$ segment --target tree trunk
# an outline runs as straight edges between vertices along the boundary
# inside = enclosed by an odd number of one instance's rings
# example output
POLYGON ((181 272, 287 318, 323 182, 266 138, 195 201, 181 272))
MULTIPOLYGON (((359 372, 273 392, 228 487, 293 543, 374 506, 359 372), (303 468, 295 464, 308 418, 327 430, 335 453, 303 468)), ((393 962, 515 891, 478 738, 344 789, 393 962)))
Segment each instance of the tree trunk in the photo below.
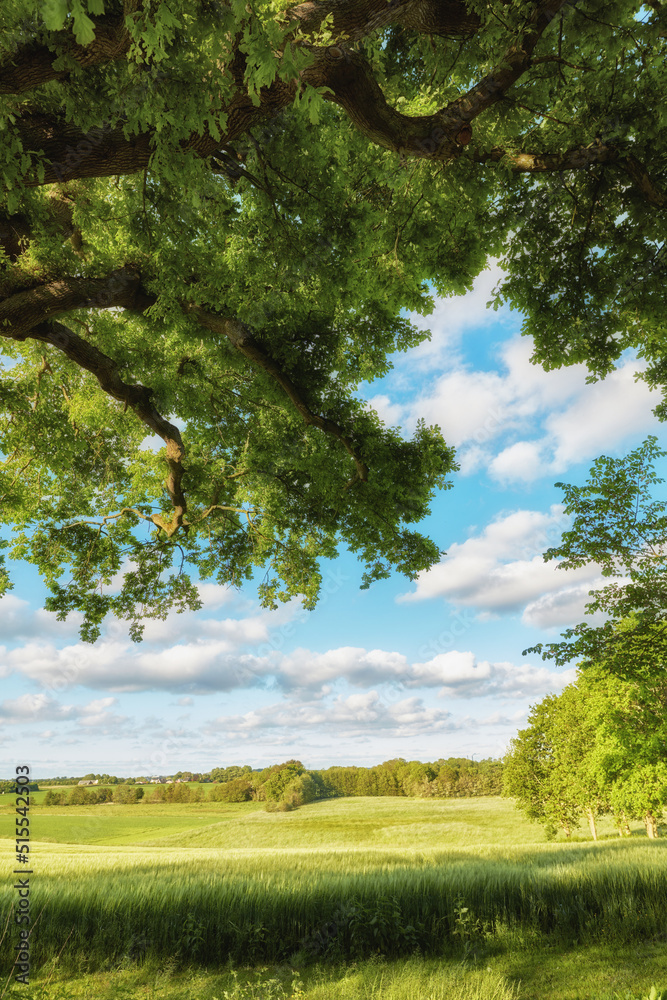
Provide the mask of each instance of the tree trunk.
POLYGON ((592 837, 595 842, 598 838, 597 835, 596 823, 595 814, 591 808, 585 810, 591 832, 592 837))
POLYGON ((658 826, 656 817, 651 812, 647 812, 644 817, 645 825, 648 837, 651 839, 658 839, 658 826))

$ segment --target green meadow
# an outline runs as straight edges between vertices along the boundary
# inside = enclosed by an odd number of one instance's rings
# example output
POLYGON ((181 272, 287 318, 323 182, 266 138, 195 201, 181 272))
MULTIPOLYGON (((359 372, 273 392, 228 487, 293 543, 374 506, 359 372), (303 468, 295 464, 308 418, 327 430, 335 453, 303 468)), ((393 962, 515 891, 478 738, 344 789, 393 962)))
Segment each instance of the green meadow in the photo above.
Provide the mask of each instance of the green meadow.
MULTIPOLYGON (((298 997, 310 1000, 538 1000, 639 1000, 667 989, 667 841, 649 841, 639 823, 627 839, 602 823, 597 844, 580 828, 569 841, 546 842, 541 827, 528 823, 507 799, 461 799, 353 798, 316 802, 292 812, 266 812, 260 803, 201 803, 31 807, 32 978, 30 986, 12 984, 11 970, 16 931, 11 918, 16 894, 8 878, 2 888, 0 957, 7 976, 0 984, 0 996, 47 1000, 89 997, 202 998, 206 1000, 257 1000, 298 997)), ((8 871, 13 870, 13 801, 0 804, 3 860, 8 871)))

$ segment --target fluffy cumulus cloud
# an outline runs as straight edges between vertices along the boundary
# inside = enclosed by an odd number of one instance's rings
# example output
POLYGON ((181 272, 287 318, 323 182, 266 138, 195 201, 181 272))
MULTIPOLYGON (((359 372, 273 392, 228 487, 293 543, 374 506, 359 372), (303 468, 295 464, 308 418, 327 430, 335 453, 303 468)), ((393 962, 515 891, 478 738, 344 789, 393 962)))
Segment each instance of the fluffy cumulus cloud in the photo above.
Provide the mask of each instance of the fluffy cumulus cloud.
POLYGON ((181 643, 154 650, 138 648, 132 644, 100 640, 93 648, 82 643, 61 648, 49 643, 32 643, 15 650, 4 650, 1 661, 6 673, 19 672, 54 692, 77 686, 117 693, 156 690, 202 694, 212 691, 225 691, 256 686, 272 669, 271 657, 258 657, 238 651, 229 652, 229 644, 203 639, 197 643, 181 643))
POLYGON ((33 610, 28 601, 9 593, 0 598, 0 620, 2 624, 2 639, 4 643, 15 643, 34 639, 35 635, 54 638, 61 641, 75 635, 82 619, 82 615, 75 613, 70 614, 64 622, 58 621, 55 615, 43 610, 33 610))
POLYGON ((411 363, 431 365, 446 352, 449 354, 461 335, 472 328, 495 327, 509 314, 509 310, 495 312, 487 307, 493 292, 503 273, 496 263, 492 263, 488 268, 480 273, 474 281, 471 292, 463 296, 453 296, 449 298, 436 298, 434 311, 426 316, 411 314, 410 319, 417 328, 430 331, 430 339, 424 342, 411 352, 411 363))
MULTIPOLYGON (((390 421, 412 430, 419 418, 440 426, 446 440, 457 448, 463 474, 470 475, 484 468, 499 482, 530 482, 542 476, 562 473, 574 463, 589 460, 611 447, 620 452, 634 438, 656 426, 652 411, 658 401, 656 393, 634 375, 645 366, 629 357, 607 379, 591 385, 586 382, 588 372, 583 364, 548 372, 530 362, 533 346, 531 338, 515 336, 498 347, 498 370, 481 370, 456 359, 439 362, 431 357, 431 384, 402 406, 386 394, 375 398, 380 408, 390 421)), ((398 365, 397 386, 402 372, 419 371, 422 356, 417 352, 398 365)))
POLYGON ((509 699, 538 698, 563 687, 574 679, 575 670, 556 673, 544 667, 536 667, 527 663, 519 666, 506 662, 478 661, 472 652, 450 651, 436 656, 427 662, 413 664, 411 686, 439 686, 439 696, 446 698, 500 697, 509 699))
MULTIPOLYGON (((592 599, 589 592, 593 586, 611 584, 611 580, 600 577, 591 582, 563 588, 544 595, 526 605, 522 615, 522 621, 525 625, 541 629, 554 629, 566 624, 581 621, 586 613, 586 607, 592 599)), ((603 619, 601 612, 588 616, 588 623, 594 626, 601 624, 603 619)))
POLYGON ((6 699, 0 702, 0 718, 4 724, 44 723, 49 721, 66 722, 74 721, 81 726, 97 727, 107 725, 117 725, 124 721, 123 717, 112 714, 107 710, 117 701, 113 697, 101 698, 80 706, 61 704, 57 698, 44 692, 21 695, 14 699, 6 699))
POLYGON ((377 649, 370 650, 354 647, 341 647, 322 653, 314 653, 309 650, 300 648, 283 657, 277 667, 277 676, 282 687, 288 689, 299 688, 320 689, 342 678, 355 686, 365 686, 388 681, 402 681, 409 669, 406 657, 396 652, 377 649))
POLYGON ((192 692, 178 699, 178 706, 191 707, 194 703, 193 695, 246 691, 259 685, 279 690, 297 704, 300 699, 324 701, 341 687, 364 689, 364 694, 351 694, 345 704, 352 706, 366 704, 368 687, 389 685, 394 691, 412 688, 435 688, 451 697, 521 696, 551 689, 559 684, 558 677, 541 668, 477 660, 472 652, 451 650, 414 663, 396 651, 343 646, 320 654, 300 647, 288 655, 259 657, 244 654, 222 659, 214 644, 203 642, 200 648, 186 649, 178 645, 152 654, 134 648, 102 643, 93 655, 69 648, 60 651, 51 646, 28 647, 7 656, 16 673, 41 683, 48 693, 32 694, 3 703, 2 717, 15 720, 70 719, 97 716, 114 701, 113 697, 91 702, 84 712, 72 706, 60 708, 56 696, 66 688, 81 687, 127 693, 145 691, 192 692), (77 665, 73 671, 67 664, 77 665))
POLYGON ((258 739, 284 739, 284 734, 301 733, 311 735, 315 733, 334 735, 339 739, 352 739, 372 735, 388 735, 399 737, 449 732, 462 728, 464 722, 454 719, 449 711, 442 707, 425 705, 423 699, 415 696, 392 701, 386 699, 377 689, 362 693, 336 697, 325 704, 319 702, 277 703, 239 715, 218 717, 206 728, 209 734, 258 739))
POLYGON ((538 624, 542 618, 547 627, 569 623, 583 610, 584 596, 601 581, 598 568, 593 565, 572 571, 562 571, 555 562, 544 563, 542 551, 559 539, 566 524, 560 505, 553 505, 548 513, 520 510, 497 518, 480 533, 461 543, 453 544, 441 562, 419 576, 414 591, 403 595, 399 601, 414 601, 441 597, 458 604, 473 607, 483 615, 524 612, 527 623, 538 624))

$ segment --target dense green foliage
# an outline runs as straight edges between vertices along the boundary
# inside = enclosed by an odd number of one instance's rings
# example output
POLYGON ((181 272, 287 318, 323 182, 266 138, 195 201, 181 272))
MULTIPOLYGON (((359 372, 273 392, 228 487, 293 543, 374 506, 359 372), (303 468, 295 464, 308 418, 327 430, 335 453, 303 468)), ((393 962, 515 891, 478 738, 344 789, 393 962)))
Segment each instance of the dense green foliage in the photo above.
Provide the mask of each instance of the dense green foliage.
POLYGON ((648 837, 658 837, 658 824, 667 801, 667 678, 663 672, 656 672, 650 685, 636 681, 624 680, 605 669, 589 666, 579 671, 577 682, 566 687, 559 696, 551 695, 532 708, 527 726, 514 738, 504 762, 503 777, 506 794, 513 796, 530 817, 544 823, 550 836, 560 827, 569 835, 573 826, 585 815, 595 838, 597 817, 613 811, 620 836, 629 833, 628 818, 643 820, 648 837))
POLYGON ((474 797, 500 794, 502 787, 502 762, 490 759, 477 761, 461 758, 441 759, 433 763, 409 762, 399 758, 371 768, 335 766, 318 773, 328 788, 338 795, 397 795, 427 798, 474 797))
POLYGON ((644 355, 650 382, 665 384, 665 59, 667 14, 663 3, 545 0, 532 2, 325 0, 320 4, 232 0, 7 0, 0 13, 0 173, 5 190, 0 212, 0 324, 5 356, 0 387, 3 420, 2 517, 16 531, 10 555, 36 564, 51 591, 47 606, 59 615, 83 611, 82 637, 94 641, 107 614, 128 621, 132 637, 140 638, 142 617, 198 606, 197 579, 237 585, 264 569, 259 595, 268 606, 300 593, 308 607, 318 598, 320 561, 345 544, 365 563, 365 585, 397 569, 411 578, 439 559, 439 545, 415 532, 435 489, 447 486, 455 458, 436 428, 418 427, 412 440, 385 426, 359 397, 359 385, 388 371, 390 355, 423 337, 399 314, 402 308, 429 313, 433 294, 461 294, 493 256, 507 272, 495 297, 522 310, 538 361, 548 367, 584 361, 596 377, 609 371, 627 346, 644 355))
POLYGON ((560 664, 583 657, 586 662, 603 662, 612 673, 650 685, 654 676, 664 670, 667 660, 667 501, 664 497, 663 480, 656 474, 655 463, 667 456, 667 452, 658 446, 656 437, 649 437, 642 445, 623 458, 600 457, 591 468, 589 479, 584 486, 556 483, 564 492, 564 512, 573 519, 570 528, 564 532, 560 544, 547 550, 545 560, 560 559, 559 567, 570 570, 595 563, 610 582, 590 593, 592 600, 587 606, 587 614, 604 613, 604 623, 595 626, 586 621, 565 632, 559 643, 540 644, 525 652, 539 652, 560 664))

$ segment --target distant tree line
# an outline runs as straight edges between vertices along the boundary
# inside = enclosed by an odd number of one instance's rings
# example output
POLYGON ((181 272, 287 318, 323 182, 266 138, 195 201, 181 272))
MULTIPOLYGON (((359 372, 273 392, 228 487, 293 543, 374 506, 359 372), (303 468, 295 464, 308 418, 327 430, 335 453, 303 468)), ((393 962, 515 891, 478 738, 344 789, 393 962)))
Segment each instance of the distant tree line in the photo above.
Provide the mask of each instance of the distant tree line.
POLYGON ((503 787, 501 761, 488 759, 477 761, 460 758, 441 759, 431 764, 397 758, 373 767, 337 766, 322 770, 307 770, 300 761, 293 760, 255 772, 248 767, 218 782, 209 794, 209 799, 235 802, 253 800, 266 802, 269 809, 291 809, 318 799, 346 796, 400 796, 428 798, 440 798, 500 795, 503 787))
POLYGON ((143 787, 130 784, 119 784, 112 788, 108 787, 92 788, 76 786, 68 793, 64 791, 57 792, 50 789, 46 792, 43 805, 48 806, 75 805, 94 805, 112 802, 119 804, 133 804, 141 800, 144 795, 143 787))
POLYGON ((581 819, 587 819, 593 838, 597 839, 597 819, 604 814, 613 814, 619 835, 630 835, 628 820, 643 820, 648 837, 656 839, 667 795, 667 675, 664 670, 636 671, 634 676, 620 677, 602 666, 588 663, 579 668, 576 682, 566 687, 561 694, 548 696, 530 710, 529 725, 517 734, 504 761, 504 790, 529 817, 543 824, 550 839, 561 829, 568 838, 581 819))
POLYGON ((474 761, 463 758, 440 759, 432 764, 398 758, 373 767, 338 766, 323 770, 307 770, 299 760, 292 760, 255 771, 248 765, 214 769, 202 777, 214 781, 207 793, 199 784, 193 785, 185 781, 151 785, 147 792, 131 778, 113 788, 77 786, 69 792, 47 791, 43 805, 92 805, 108 802, 131 804, 144 799, 148 802, 180 803, 210 801, 242 802, 247 801, 264 801, 268 810, 289 810, 316 800, 344 796, 398 796, 442 798, 499 795, 502 790, 502 762, 497 760, 474 761))
MULTIPOLYGON (((0 794, 10 793, 11 794, 15 794, 17 789, 16 779, 0 779, 0 794)), ((22 790, 35 791, 39 790, 38 782, 34 781, 29 782, 21 785, 22 790)))

